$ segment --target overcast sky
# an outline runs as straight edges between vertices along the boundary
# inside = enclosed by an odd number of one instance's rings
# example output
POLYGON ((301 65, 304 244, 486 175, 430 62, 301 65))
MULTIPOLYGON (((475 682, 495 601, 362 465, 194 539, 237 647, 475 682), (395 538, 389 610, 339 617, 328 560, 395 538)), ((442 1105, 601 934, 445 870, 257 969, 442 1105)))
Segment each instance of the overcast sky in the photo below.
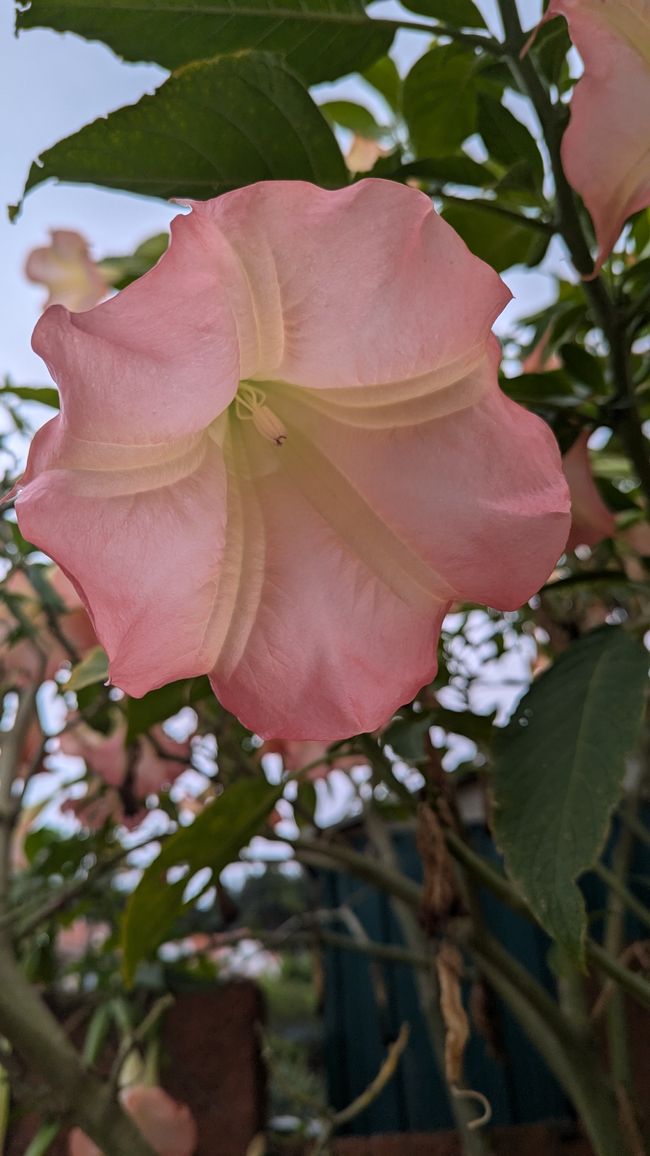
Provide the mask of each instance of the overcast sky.
MULTIPOLYGON (((4 62, 0 79, 0 109, 3 164, 0 173, 0 251, 3 267, 3 304, 0 313, 0 374, 9 373, 18 384, 44 384, 48 379, 47 370, 30 350, 30 335, 40 311, 44 290, 27 282, 22 271, 27 252, 46 242, 49 228, 76 228, 88 238, 96 258, 112 252, 127 252, 141 240, 164 229, 177 210, 158 200, 84 186, 47 184, 30 194, 16 223, 10 225, 3 207, 18 200, 31 162, 41 151, 96 117, 152 91, 165 79, 165 71, 155 66, 123 63, 102 45, 45 30, 33 30, 14 38, 12 4, 4 3, 0 12, 0 59, 4 62)), ((505 278, 521 299, 514 309, 524 313, 533 301, 548 293, 548 281, 534 273, 525 279, 515 272, 505 278)), ((422 49, 422 36, 400 35, 396 51, 403 70, 422 49)), ((525 26, 531 26, 537 20, 542 0, 519 0, 525 26)), ((354 96, 359 90, 355 81, 349 79, 336 86, 336 92, 354 96)), ((395 4, 385 0, 374 11, 394 14, 395 4)), ((480 6, 493 18, 494 0, 480 0, 480 6)), ((334 86, 321 86, 322 98, 329 97, 334 86)))

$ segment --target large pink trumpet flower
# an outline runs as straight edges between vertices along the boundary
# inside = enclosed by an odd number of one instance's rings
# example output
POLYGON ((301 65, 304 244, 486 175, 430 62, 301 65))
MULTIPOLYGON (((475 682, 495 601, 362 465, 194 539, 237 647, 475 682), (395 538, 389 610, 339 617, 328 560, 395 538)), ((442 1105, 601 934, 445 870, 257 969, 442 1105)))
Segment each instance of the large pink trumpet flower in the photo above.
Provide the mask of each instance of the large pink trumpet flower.
POLYGON ((650 0, 551 0, 545 19, 560 15, 566 16, 571 37, 583 61, 584 73, 576 85, 571 104, 571 118, 562 142, 562 159, 567 178, 583 199, 593 221, 599 248, 596 271, 609 256, 626 220, 634 213, 650 205, 650 0))
POLYGON ((545 424, 503 396, 497 385, 498 346, 490 327, 510 296, 495 271, 474 257, 422 192, 371 178, 336 192, 299 182, 263 182, 199 204, 173 222, 171 247, 155 268, 115 297, 81 315, 53 306, 39 321, 32 341, 60 387, 63 411, 36 435, 16 507, 22 534, 56 559, 72 578, 90 612, 115 684, 136 697, 171 680, 208 673, 222 704, 263 737, 332 740, 375 729, 435 675, 438 632, 450 602, 471 599, 509 610, 522 604, 547 577, 564 545, 569 530, 569 501, 555 442, 545 424))

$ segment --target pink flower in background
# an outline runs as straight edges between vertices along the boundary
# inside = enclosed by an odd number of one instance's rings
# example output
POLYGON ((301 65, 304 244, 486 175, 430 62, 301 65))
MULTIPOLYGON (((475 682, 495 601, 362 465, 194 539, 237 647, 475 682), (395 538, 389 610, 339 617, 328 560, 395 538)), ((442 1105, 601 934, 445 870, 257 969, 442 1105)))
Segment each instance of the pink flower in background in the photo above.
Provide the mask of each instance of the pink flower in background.
POLYGON ((28 256, 25 267, 26 276, 30 281, 43 284, 48 289, 48 297, 45 306, 60 304, 75 312, 89 309, 105 297, 108 290, 108 284, 97 265, 91 258, 86 240, 76 231, 60 229, 50 231, 51 241, 49 245, 32 250, 28 256))
POLYGON ((523 360, 521 366, 522 372, 529 374, 553 371, 562 368, 562 360, 556 352, 548 349, 551 330, 547 330, 523 360))
POLYGON ((110 659, 111 681, 135 697, 175 679, 208 673, 223 705, 263 736, 331 740, 376 728, 435 675, 438 632, 450 601, 472 600, 512 610, 542 584, 564 546, 569 525, 568 498, 556 444, 544 423, 506 398, 497 386, 499 350, 490 328, 510 294, 493 270, 472 255, 423 194, 391 182, 367 180, 331 192, 300 182, 260 183, 193 206, 191 214, 175 218, 170 248, 152 272, 84 315, 53 306, 38 323, 33 342, 59 384, 64 410, 36 435, 16 507, 22 532, 72 574, 110 659))
POLYGON ((126 746, 127 726, 121 715, 114 729, 106 735, 81 722, 62 733, 59 740, 59 747, 62 753, 83 758, 89 769, 109 786, 117 788, 123 787, 128 777, 129 793, 142 800, 170 785, 187 769, 192 754, 189 741, 178 742, 169 737, 160 725, 152 727, 150 734, 139 736, 131 746, 126 746))
POLYGON ((0 677, 21 686, 30 685, 40 678, 51 679, 71 659, 63 639, 70 643, 79 658, 98 644, 90 618, 74 587, 58 567, 51 567, 46 574, 48 584, 63 604, 64 610, 55 616, 60 632, 59 637, 54 633, 43 611, 39 596, 27 575, 20 571, 14 571, 5 583, 7 592, 20 598, 17 604, 21 617, 32 625, 36 633, 35 638, 23 637, 11 645, 12 636, 22 626, 6 602, 0 603, 0 642, 2 646, 2 657, 0 661, 0 677))
MULTIPOLYGON (((198 1142, 197 1127, 191 1112, 187 1105, 176 1102, 163 1088, 144 1085, 135 1085, 121 1090, 119 1097, 123 1107, 158 1156, 193 1156, 198 1142)), ((78 1128, 72 1131, 69 1138, 69 1156, 102 1156, 101 1150, 78 1128)))
POLYGON ((321 741, 300 740, 296 741, 278 740, 266 740, 260 749, 260 754, 277 754, 281 757, 284 769, 290 773, 299 771, 309 766, 306 777, 312 781, 324 778, 333 770, 349 770, 368 761, 361 755, 334 754, 329 760, 327 756, 328 744, 321 741))
POLYGON ((566 16, 571 37, 584 62, 584 73, 577 83, 571 104, 571 119, 562 143, 562 159, 567 178, 582 197, 593 221, 599 248, 597 270, 610 254, 626 220, 634 213, 650 204, 650 0, 551 0, 545 19, 560 15, 566 16))
POLYGON ((86 793, 80 797, 66 799, 61 806, 62 814, 72 814, 81 825, 91 831, 99 831, 107 822, 112 825, 121 824, 130 829, 137 826, 147 813, 143 806, 132 815, 126 816, 123 801, 115 788, 103 789, 98 782, 91 782, 88 786, 86 793))
POLYGON ((583 430, 563 458, 563 468, 569 487, 571 497, 572 517, 571 531, 566 546, 567 550, 573 550, 578 545, 587 545, 593 547, 605 538, 612 536, 616 530, 616 523, 614 517, 605 504, 595 484, 590 464, 588 447, 589 433, 583 430))

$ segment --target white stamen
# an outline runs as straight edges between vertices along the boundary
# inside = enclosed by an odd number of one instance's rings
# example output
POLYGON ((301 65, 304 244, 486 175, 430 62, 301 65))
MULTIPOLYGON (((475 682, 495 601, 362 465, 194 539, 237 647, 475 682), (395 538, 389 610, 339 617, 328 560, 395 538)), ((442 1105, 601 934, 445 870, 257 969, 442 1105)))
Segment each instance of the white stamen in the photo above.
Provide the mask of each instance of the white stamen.
POLYGON ((267 440, 278 446, 282 445, 287 439, 287 433, 286 429, 278 417, 266 404, 266 396, 263 391, 248 383, 242 383, 235 398, 235 410, 237 417, 241 420, 252 420, 255 429, 267 440))

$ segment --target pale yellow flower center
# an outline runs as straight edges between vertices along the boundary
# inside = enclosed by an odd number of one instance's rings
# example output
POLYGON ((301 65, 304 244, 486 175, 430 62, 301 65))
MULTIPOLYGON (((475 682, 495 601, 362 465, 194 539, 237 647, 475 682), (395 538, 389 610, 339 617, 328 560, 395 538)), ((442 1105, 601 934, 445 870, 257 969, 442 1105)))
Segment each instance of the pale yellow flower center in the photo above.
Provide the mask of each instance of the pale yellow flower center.
POLYGON ((266 393, 253 383, 242 381, 233 403, 236 416, 241 420, 250 420, 259 434, 267 440, 278 446, 282 446, 287 438, 287 431, 283 424, 274 412, 266 403, 266 393))

